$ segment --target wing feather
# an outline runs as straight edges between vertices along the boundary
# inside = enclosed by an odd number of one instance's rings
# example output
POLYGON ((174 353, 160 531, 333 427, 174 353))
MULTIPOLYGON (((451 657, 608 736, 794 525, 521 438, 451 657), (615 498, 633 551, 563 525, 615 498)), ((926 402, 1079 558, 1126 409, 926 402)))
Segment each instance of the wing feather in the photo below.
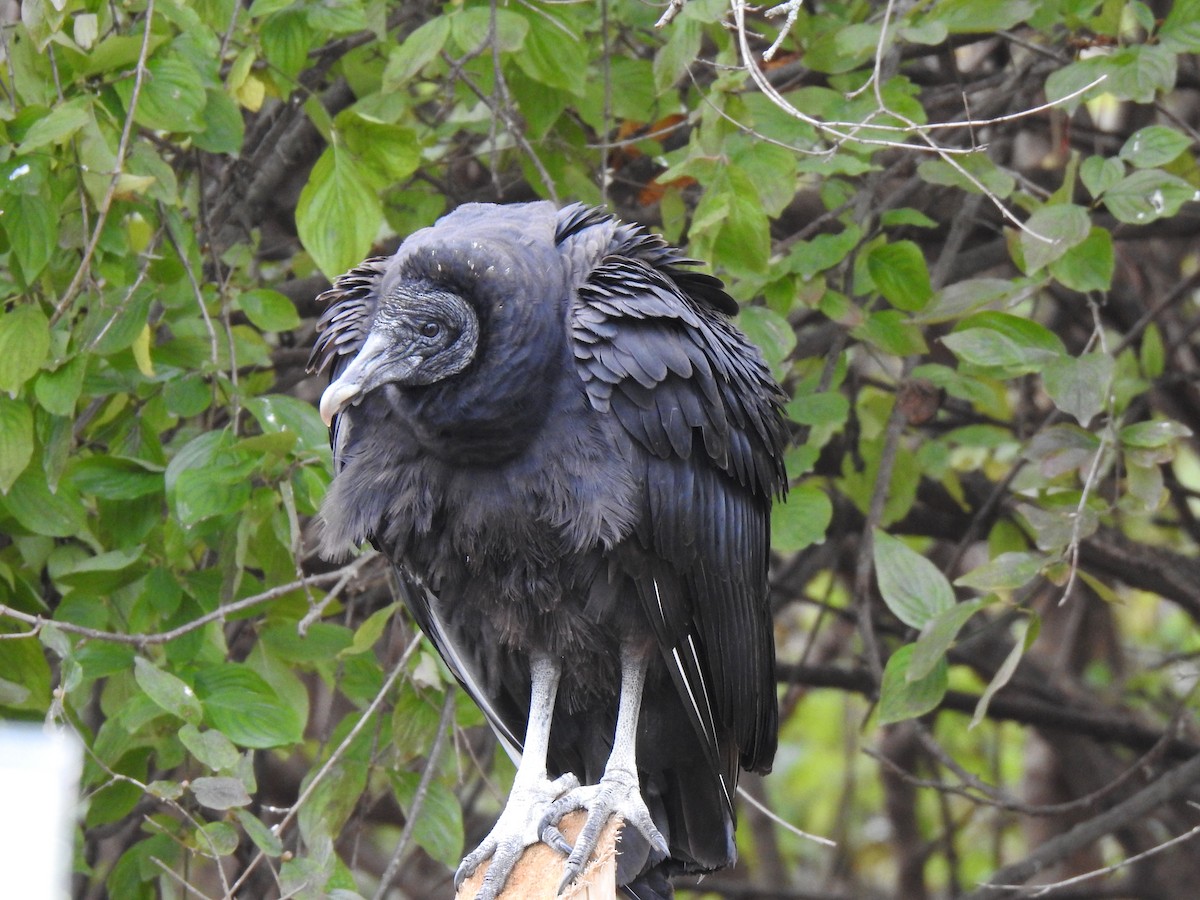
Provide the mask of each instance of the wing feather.
POLYGON ((691 263, 663 242, 639 229, 570 209, 562 241, 577 240, 585 229, 608 225, 612 239, 580 279, 570 319, 577 370, 594 409, 612 416, 633 442, 635 471, 645 486, 645 507, 638 531, 639 550, 634 579, 680 694, 728 791, 739 761, 750 770, 769 767, 776 743, 777 711, 773 680, 774 649, 766 587, 770 500, 784 491, 782 395, 757 351, 727 320, 736 307, 717 279, 680 269, 691 263), (737 751, 730 753, 730 734, 737 751))

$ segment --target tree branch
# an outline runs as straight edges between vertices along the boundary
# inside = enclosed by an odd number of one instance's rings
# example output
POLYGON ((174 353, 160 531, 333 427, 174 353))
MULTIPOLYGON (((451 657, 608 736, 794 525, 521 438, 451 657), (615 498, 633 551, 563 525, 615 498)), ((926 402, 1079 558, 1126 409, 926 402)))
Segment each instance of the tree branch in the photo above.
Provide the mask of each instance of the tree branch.
POLYGON ((1128 799, 1059 836, 1048 841, 1023 860, 998 870, 991 880, 966 896, 963 900, 995 900, 1023 891, 1023 883, 1047 867, 1120 828, 1125 827, 1180 794, 1185 790, 1200 781, 1200 752, 1128 799))

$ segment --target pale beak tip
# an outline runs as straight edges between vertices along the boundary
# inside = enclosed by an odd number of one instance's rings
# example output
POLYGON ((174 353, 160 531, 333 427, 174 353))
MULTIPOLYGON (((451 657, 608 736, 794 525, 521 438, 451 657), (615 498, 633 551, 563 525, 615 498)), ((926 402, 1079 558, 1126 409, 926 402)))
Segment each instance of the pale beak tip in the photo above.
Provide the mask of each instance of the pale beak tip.
POLYGON ((339 413, 350 401, 360 393, 362 385, 354 382, 348 383, 338 380, 331 384, 322 395, 319 405, 319 411, 322 420, 327 427, 331 425, 333 417, 339 413))

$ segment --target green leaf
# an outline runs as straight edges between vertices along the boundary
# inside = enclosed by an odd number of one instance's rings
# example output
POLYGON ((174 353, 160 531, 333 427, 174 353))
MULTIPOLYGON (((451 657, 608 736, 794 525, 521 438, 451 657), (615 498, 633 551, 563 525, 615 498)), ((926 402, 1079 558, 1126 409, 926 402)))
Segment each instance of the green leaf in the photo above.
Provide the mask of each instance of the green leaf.
POLYGON ((366 257, 383 221, 382 209, 378 197, 347 155, 335 146, 325 151, 319 159, 301 193, 296 209, 296 224, 301 241, 322 271, 331 279, 338 276, 366 257))
POLYGON ((223 821, 206 822, 186 838, 185 844, 189 849, 212 856, 221 857, 231 855, 236 849, 239 842, 239 836, 235 828, 227 822, 223 821))
MULTIPOLYGON (((496 49, 503 53, 515 53, 521 50, 530 31, 529 19, 515 11, 502 8, 481 6, 463 9, 448 19, 455 41, 459 48, 468 53, 487 47, 489 39, 495 40, 496 49), (492 32, 492 17, 493 9, 495 14, 495 28, 492 32)), ((435 43, 439 35, 439 30, 431 29, 427 39, 435 43)), ((414 46, 413 55, 418 57, 425 54, 414 46)), ((413 34, 414 39, 421 29, 413 34)))
POLYGON ((1133 172, 1111 187, 1103 196, 1103 201, 1111 213, 1120 221, 1132 224, 1146 224, 1163 217, 1170 217, 1176 215, 1183 203, 1197 198, 1198 192, 1192 185, 1183 179, 1157 169, 1144 169, 1133 172))
POLYGON ((217 88, 208 88, 205 93, 205 105, 201 114, 205 128, 194 136, 193 141, 196 146, 210 153, 235 155, 241 150, 244 139, 245 124, 238 104, 224 90, 217 88))
POLYGON ((1154 323, 1150 323, 1144 331, 1139 354, 1139 362, 1144 376, 1152 379, 1160 377, 1165 370, 1165 349, 1160 331, 1154 323))
POLYGON ((1049 360, 1042 373, 1044 387, 1058 408, 1071 415, 1084 427, 1097 415, 1104 411, 1107 407, 1115 370, 1115 359, 1104 352, 1092 352, 1079 357, 1064 356, 1049 360))
POLYGON ((40 372, 34 386, 35 395, 39 404, 47 411, 59 416, 72 417, 81 392, 86 369, 86 360, 80 356, 75 356, 54 370, 40 372))
MULTIPOLYGON (((202 114, 207 101, 205 89, 192 65, 175 55, 156 56, 149 61, 134 115, 135 122, 149 130, 171 132, 198 132, 204 129, 202 114)), ((127 111, 133 99, 134 80, 129 78, 116 81, 114 87, 127 111)))
POLYGON ((943 0, 935 4, 925 20, 941 24, 951 33, 965 33, 974 34, 1008 29, 1026 20, 1036 12, 1038 6, 1030 0, 943 0))
POLYGON ((1072 112, 1082 103, 1089 101, 1104 93, 1111 94, 1117 99, 1151 104, 1159 90, 1168 90, 1175 85, 1177 61, 1174 55, 1159 46, 1138 45, 1122 47, 1080 60, 1055 70, 1047 79, 1045 89, 1047 102, 1061 102, 1065 111, 1072 112), (1064 98, 1094 82, 1102 76, 1103 81, 1085 93, 1074 97, 1068 102, 1064 98))
POLYGON ((1068 288, 1081 292, 1106 291, 1110 288, 1115 268, 1115 256, 1112 235, 1107 229, 1095 227, 1084 241, 1068 250, 1062 257, 1050 263, 1049 270, 1053 277, 1068 288))
POLYGON ((852 72, 872 57, 881 37, 881 25, 871 23, 855 23, 843 25, 824 36, 825 40, 813 41, 804 57, 805 66, 815 71, 834 74, 852 72))
POLYGON ((535 16, 525 20, 530 25, 520 53, 516 55, 516 63, 532 79, 553 88, 561 89, 581 97, 585 92, 586 66, 580 65, 579 61, 586 58, 585 48, 572 33, 541 16, 535 16))
POLYGON ((1052 204, 1038 209, 1026 221, 1024 230, 1019 233, 1025 271, 1031 275, 1063 255, 1071 248, 1084 241, 1091 229, 1090 218, 1086 209, 1072 204, 1052 204))
POLYGON ((1099 198, 1102 194, 1122 179, 1126 171, 1124 164, 1118 159, 1114 157, 1091 156, 1084 160, 1080 167, 1080 176, 1083 183, 1093 197, 1099 198))
POLYGON ((304 634, 300 634, 295 623, 289 622, 270 626, 262 631, 263 644, 282 660, 293 663, 310 663, 334 659, 351 644, 352 634, 345 626, 322 622, 313 623, 304 634))
POLYGON ((955 605, 955 598, 949 582, 933 563, 911 549, 901 541, 876 528, 874 535, 874 561, 880 593, 889 610, 908 626, 919 629, 923 628, 934 618, 955 605))
POLYGON ((17 392, 42 366, 50 347, 50 322, 36 304, 23 304, 0 315, 0 390, 15 397, 17 392))
POLYGON ((196 692, 203 704, 205 717, 211 726, 221 732, 234 744, 253 749, 264 749, 298 742, 303 737, 304 719, 285 703, 263 678, 244 665, 226 663, 202 669, 195 676, 196 692))
MULTIPOLYGON (((216 516, 231 514, 244 507, 249 500, 251 486, 235 468, 216 470, 194 470, 181 473, 178 479, 176 491, 172 495, 177 516, 182 524, 191 525, 216 516)), ((245 475, 254 467, 247 464, 245 475)))
POLYGON ((440 720, 440 699, 435 693, 418 691, 410 681, 403 687, 396 699, 391 718, 390 741, 403 763, 427 754, 436 736, 440 720))
POLYGON ((1060 423, 1039 431, 1029 443, 1024 454, 1027 458, 1038 463, 1039 472, 1048 479, 1075 470, 1084 471, 1090 467, 1101 448, 1100 439, 1094 434, 1070 423, 1060 423))
POLYGON ((953 333, 942 338, 943 343, 963 361, 977 366, 1001 368, 1010 377, 1040 370, 1047 362, 1065 354, 1065 350, 1060 339, 1039 323, 1010 314, 990 311, 975 314, 963 320, 953 333))
POLYGON ((406 89, 410 81, 431 62, 438 57, 450 33, 451 21, 471 11, 465 10, 453 17, 444 15, 434 17, 414 31, 398 46, 391 49, 382 78, 384 91, 393 91, 406 89))
POLYGON ((298 818, 301 835, 310 843, 323 836, 333 836, 338 834, 354 812, 359 797, 366 787, 368 768, 361 760, 351 757, 346 757, 333 764, 328 770, 324 770, 322 780, 315 784, 298 818))
POLYGON ((684 18, 672 24, 666 41, 656 53, 653 64, 654 79, 657 92, 661 95, 672 89, 699 57, 701 42, 701 28, 699 23, 691 19, 684 18))
POLYGON ((839 232, 828 234, 821 234, 808 241, 800 241, 790 251, 787 258, 788 270, 807 280, 821 272, 828 270, 845 260, 862 238, 861 229, 854 225, 849 225, 839 232))
POLYGON ((247 810, 238 808, 233 811, 235 816, 257 848, 269 857, 276 858, 282 855, 283 851, 282 839, 259 819, 247 810))
POLYGON ((1200 0, 1176 0, 1171 5, 1168 13, 1157 34, 1164 47, 1172 51, 1194 53, 1200 52, 1200 0))
POLYGON ((986 563, 956 579, 955 584, 983 591, 996 591, 1013 590, 1024 586, 1037 576, 1048 561, 1044 554, 1022 551, 1012 551, 1003 553, 986 563))
POLYGON ((952 162, 942 159, 927 160, 919 164, 917 170, 919 176, 928 183, 956 188, 976 194, 986 191, 1002 199, 1008 197, 1015 188, 1015 179, 1007 172, 999 168, 987 154, 979 152, 963 155, 955 155, 952 162))
POLYGON ((201 805, 211 809, 223 810, 250 805, 251 798, 241 779, 227 776, 200 776, 191 780, 189 786, 196 799, 201 805))
POLYGON ((918 682, 930 675, 940 663, 946 663, 946 655, 961 629, 969 619, 988 604, 988 600, 980 598, 959 603, 939 614, 927 623, 914 645, 905 676, 908 682, 918 682))
POLYGON ((1010 681, 1025 652, 1036 639, 1040 627, 1039 620, 1032 614, 1029 618, 1022 619, 1016 627, 1014 646, 986 688, 977 704, 968 729, 972 729, 984 720, 989 705, 996 692, 1010 681))
POLYGON ((255 0, 251 3, 248 13, 249 16, 257 18, 262 17, 287 9, 295 4, 297 0, 255 0))
POLYGON ((451 869, 456 867, 461 857, 464 840, 464 830, 461 806, 454 792, 442 782, 434 779, 429 784, 420 816, 415 820, 413 828, 413 840, 433 858, 451 869))
POLYGON ((938 223, 927 215, 917 210, 905 207, 885 211, 880 217, 880 224, 885 228, 889 229, 907 226, 932 229, 938 227, 938 223))
POLYGON ((355 631, 350 645, 338 651, 338 656, 350 656, 362 654, 370 651, 378 641, 387 625, 391 620, 397 608, 397 603, 392 603, 372 613, 355 631))
POLYGON ((145 461, 126 457, 92 456, 75 461, 68 470, 73 481, 82 493, 110 500, 131 500, 164 490, 164 473, 145 461))
POLYGON ((948 687, 948 667, 944 658, 938 659, 929 673, 920 679, 909 680, 908 673, 914 647, 910 644, 901 647, 890 656, 884 670, 880 687, 879 710, 879 724, 884 725, 918 717, 936 708, 943 698, 948 687))
MULTIPOLYGON (((839 486, 842 492, 851 499, 859 510, 866 514, 870 508, 878 479, 883 442, 882 435, 872 439, 861 441, 860 448, 865 466, 856 465, 847 454, 842 463, 842 476, 839 486)), ((881 525, 886 526, 898 521, 908 514, 914 504, 918 485, 923 475, 922 469, 914 454, 902 445, 897 451, 895 462, 887 489, 881 525)))
POLYGON ((810 394, 798 394, 788 403, 786 408, 789 418, 798 423, 811 426, 832 425, 839 425, 846 421, 849 415, 849 402, 845 395, 837 392, 830 391, 810 394))
POLYGON ((134 676, 137 683, 151 700, 160 708, 192 724, 199 722, 203 714, 201 705, 191 687, 180 678, 155 666, 143 657, 136 657, 134 661, 134 676))
POLYGON ((65 480, 59 483, 57 491, 51 492, 46 480, 45 473, 40 466, 29 466, 10 487, 3 504, 16 521, 31 533, 51 537, 71 537, 86 532, 85 511, 71 483, 65 480))
POLYGON ((416 135, 410 128, 395 124, 373 121, 358 115, 338 117, 338 126, 348 151, 359 165, 367 169, 363 174, 373 177, 381 189, 385 189, 409 177, 418 167, 421 161, 421 148, 416 135))
MULTIPOLYGON (((3 640, 4 652, 0 654, 0 681, 5 682, 0 687, 0 707, 26 710, 43 715, 51 700, 51 674, 50 665, 41 645, 34 639, 10 639, 3 640)), ((13 624, 9 621, 0 626, 0 633, 11 635, 14 631, 13 624)))
POLYGON ((932 294, 929 272, 923 255, 919 247, 910 240, 875 246, 867 256, 867 267, 873 281, 880 292, 895 308, 911 312, 919 311, 927 304, 932 294))
POLYGON ((766 306, 743 306, 738 317, 738 325, 747 337, 761 350, 769 366, 774 367, 782 364, 796 347, 795 331, 783 316, 766 306))
POLYGON ((259 457, 234 447, 232 435, 225 431, 204 433, 187 443, 169 463, 164 474, 167 493, 178 518, 184 525, 192 525, 211 517, 235 512, 244 508, 250 494, 249 474, 255 470, 261 461, 259 457))
POLYGON ((755 275, 766 271, 771 247, 769 222, 754 183, 742 168, 731 164, 723 170, 719 178, 707 187, 704 199, 696 212, 696 221, 701 218, 703 210, 717 219, 714 255, 722 260, 728 270, 739 275, 755 275))
POLYGON ((1119 439, 1124 447, 1143 449, 1157 449, 1172 445, 1180 438, 1190 437, 1192 433, 1190 429, 1180 423, 1169 420, 1158 420, 1137 423, 1123 427, 1119 433, 1119 439))
POLYGON ((959 318, 987 305, 998 305, 1008 301, 1023 288, 1020 284, 1008 279, 992 278, 977 278, 954 283, 937 292, 931 302, 911 321, 923 324, 935 324, 959 318))
POLYGON ((852 336, 871 344, 888 354, 896 356, 907 356, 927 353, 928 349, 921 331, 904 313, 893 309, 885 309, 870 313, 863 322, 851 329, 852 336))
POLYGON ((290 331, 298 327, 301 321, 294 304, 288 297, 274 290, 263 288, 243 292, 238 298, 238 305, 254 325, 263 331, 272 332, 290 331))
POLYGON ((306 5, 305 11, 309 23, 316 32, 337 35, 365 31, 368 25, 361 0, 322 0, 324 2, 306 5))
POLYGON ((1112 76, 1104 85, 1105 90, 1121 99, 1149 104, 1154 102, 1159 92, 1169 91, 1175 86, 1178 62, 1176 55, 1159 46, 1151 44, 1135 44, 1115 50, 1110 58, 1112 76))
POLYGON ((822 543, 832 518, 832 504, 827 494, 817 486, 805 483, 792 489, 785 501, 774 503, 771 512, 771 540, 773 548, 783 553, 795 552, 810 545, 822 543))
POLYGON ((22 194, 4 196, 4 215, 2 220, 16 259, 26 282, 32 282, 47 265, 57 245, 59 230, 59 222, 54 205, 44 197, 36 197, 22 194))
POLYGON ((201 731, 189 722, 178 731, 178 736, 183 744, 200 763, 215 771, 230 770, 236 766, 240 757, 236 747, 226 736, 215 730, 201 731))
POLYGON ((145 330, 150 307, 155 297, 149 290, 139 290, 123 300, 104 304, 98 304, 94 310, 90 310, 79 331, 80 343, 97 354, 106 356, 128 349, 145 330))
POLYGON ((32 459, 34 447, 33 417, 29 407, 22 403, 0 395, 0 494, 6 494, 32 459))
POLYGON ((314 405, 290 396, 279 394, 269 394, 246 401, 246 408, 255 418, 264 434, 289 433, 297 436, 301 447, 313 451, 328 453, 328 431, 314 405))
POLYGON ((54 581, 61 587, 68 589, 81 589, 94 594, 109 594, 117 588, 130 583, 146 573, 143 563, 144 547, 138 546, 128 549, 120 549, 82 557, 54 572, 54 581))
POLYGON ((41 148, 49 144, 60 144, 66 142, 91 119, 92 113, 90 98, 85 96, 75 98, 52 109, 32 124, 26 132, 16 152, 22 155, 41 148))
POLYGON ((303 11, 298 9, 285 9, 269 15, 259 28, 258 35, 265 58, 286 78, 293 79, 297 77, 307 61, 308 52, 316 39, 303 11))
POLYGON ((1160 125, 1152 125, 1141 128, 1129 137, 1119 152, 1119 157, 1137 168, 1150 168, 1159 167, 1171 162, 1192 145, 1191 139, 1175 129, 1160 125))

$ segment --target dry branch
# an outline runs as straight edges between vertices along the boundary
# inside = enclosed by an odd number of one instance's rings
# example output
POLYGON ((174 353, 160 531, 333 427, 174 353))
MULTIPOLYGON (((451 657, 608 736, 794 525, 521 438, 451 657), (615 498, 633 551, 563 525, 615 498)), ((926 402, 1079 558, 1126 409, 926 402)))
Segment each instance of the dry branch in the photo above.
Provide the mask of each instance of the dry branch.
MULTIPOLYGON (((621 820, 612 816, 602 830, 595 853, 576 881, 559 894, 558 890, 567 858, 547 845, 539 842, 528 847, 514 868, 498 900, 612 900, 616 895, 616 871, 617 843, 621 820)), ((480 890, 489 865, 490 860, 466 880, 456 894, 456 900, 472 900, 480 890)), ((560 828, 567 840, 573 843, 586 822, 586 813, 577 810, 565 817, 560 828)))

